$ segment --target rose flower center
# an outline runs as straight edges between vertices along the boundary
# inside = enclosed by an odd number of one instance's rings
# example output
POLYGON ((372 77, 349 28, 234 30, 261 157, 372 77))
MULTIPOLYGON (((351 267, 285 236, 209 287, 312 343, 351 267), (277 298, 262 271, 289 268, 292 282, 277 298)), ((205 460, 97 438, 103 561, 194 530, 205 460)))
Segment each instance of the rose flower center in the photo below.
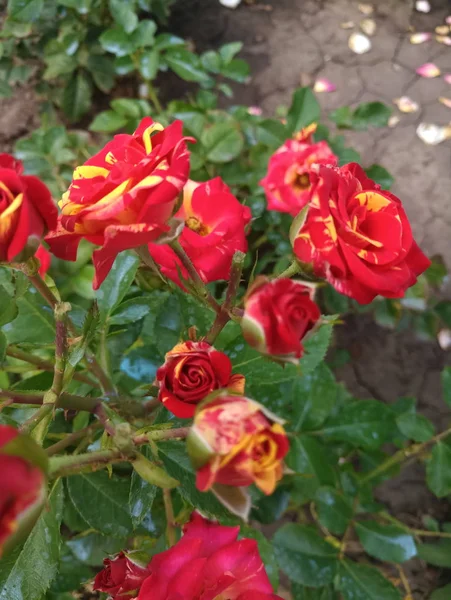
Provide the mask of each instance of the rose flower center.
POLYGON ((185 223, 188 228, 197 233, 201 236, 205 236, 209 234, 209 230, 207 226, 202 223, 197 217, 191 216, 186 219, 185 223))
POLYGON ((310 186, 310 178, 308 174, 306 173, 296 173, 292 181, 292 187, 296 190, 294 191, 301 192, 307 190, 310 186))

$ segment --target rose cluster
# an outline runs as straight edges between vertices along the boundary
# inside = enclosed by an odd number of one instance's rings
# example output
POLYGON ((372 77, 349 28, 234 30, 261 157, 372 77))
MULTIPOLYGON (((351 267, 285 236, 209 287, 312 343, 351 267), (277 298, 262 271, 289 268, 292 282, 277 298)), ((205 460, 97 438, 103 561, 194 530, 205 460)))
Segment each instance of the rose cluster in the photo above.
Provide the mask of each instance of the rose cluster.
POLYGON ((148 564, 141 564, 134 559, 133 553, 127 554, 123 552, 116 556, 104 560, 105 567, 95 578, 94 589, 108 593, 113 600, 169 600, 175 598, 186 600, 204 600, 222 597, 232 600, 280 600, 273 591, 258 550, 257 541, 245 538, 238 540, 239 527, 226 527, 205 519, 199 513, 193 512, 190 521, 183 527, 183 535, 179 542, 169 549, 159 554, 154 555, 148 564))

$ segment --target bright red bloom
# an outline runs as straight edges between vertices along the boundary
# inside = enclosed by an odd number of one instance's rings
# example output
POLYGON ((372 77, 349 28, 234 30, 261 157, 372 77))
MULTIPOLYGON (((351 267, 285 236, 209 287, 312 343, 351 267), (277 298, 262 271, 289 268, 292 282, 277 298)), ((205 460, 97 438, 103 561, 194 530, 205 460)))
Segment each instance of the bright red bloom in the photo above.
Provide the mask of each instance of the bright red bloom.
POLYGON ((45 247, 41 244, 35 254, 35 257, 39 259, 40 262, 39 273, 41 277, 44 277, 50 267, 51 263, 51 255, 45 247))
POLYGON ((238 393, 244 393, 244 377, 240 375, 232 375, 232 365, 228 355, 218 351, 208 343, 188 341, 179 344, 166 354, 164 365, 157 370, 156 383, 160 388, 158 398, 175 416, 182 418, 189 418, 193 417, 197 406, 209 393, 221 388, 227 388, 238 393))
POLYGON ((35 253, 44 235, 51 229, 55 228, 57 220, 57 209, 51 197, 50 191, 37 177, 23 175, 23 168, 22 163, 9 154, 0 154, 0 261, 11 262, 21 262, 26 260, 35 253))
POLYGON ((20 434, 12 426, 0 425, 0 472, 1 476, 0 495, 0 555, 5 542, 17 529, 20 523, 37 504, 43 502, 45 487, 45 479, 41 470, 20 457, 4 453, 5 447, 20 434))
POLYGON ((154 556, 149 564, 150 575, 144 582, 139 593, 138 600, 213 600, 217 598, 227 598, 227 600, 268 600, 280 598, 273 594, 272 587, 259 554, 256 540, 246 539, 238 540, 239 527, 226 527, 203 518, 198 513, 194 512, 189 523, 184 526, 184 535, 178 543, 168 550, 154 556))
POLYGON ((200 407, 195 415, 193 426, 189 434, 187 448, 197 472, 196 487, 202 491, 207 491, 216 483, 231 486, 246 487, 253 483, 266 494, 271 494, 283 474, 282 462, 289 449, 289 444, 283 427, 259 403, 242 396, 232 396, 225 390, 200 407))
POLYGON ((313 300, 314 288, 303 283, 284 278, 270 281, 263 277, 256 280, 245 298, 244 313, 241 323, 243 335, 247 343, 262 353, 275 357, 282 361, 295 362, 302 356, 303 352, 302 340, 310 330, 314 327, 321 317, 320 310, 313 300))
POLYGON ((290 213, 292 216, 296 216, 309 201, 311 188, 310 173, 313 164, 328 164, 337 165, 338 159, 326 141, 313 142, 312 135, 316 129, 316 125, 312 125, 299 133, 295 139, 287 140, 271 157, 269 161, 267 175, 261 180, 260 185, 264 188, 268 204, 268 210, 290 213))
POLYGON ((400 200, 367 177, 362 168, 354 162, 340 168, 320 165, 312 175, 312 194, 307 217, 294 242, 294 251, 298 259, 304 263, 311 263, 316 275, 324 277, 340 292, 353 298, 362 304, 370 303, 378 294, 389 298, 401 298, 406 290, 416 282, 416 278, 429 267, 430 262, 420 249, 413 238, 410 225, 400 200))
POLYGON ((137 247, 155 240, 169 229, 166 223, 172 214, 177 197, 187 180, 189 169, 189 154, 182 133, 182 121, 176 121, 165 128, 146 116, 133 135, 123 134, 117 135, 98 153, 74 171, 72 184, 64 195, 60 204, 62 211, 58 223, 58 228, 46 238, 51 250, 56 256, 68 260, 75 260, 80 239, 84 238, 101 247, 92 254, 96 272, 93 288, 98 288, 108 273, 118 253, 126 249, 137 247))
POLYGON ((108 593, 113 600, 130 600, 137 595, 143 581, 149 576, 150 572, 148 568, 132 560, 132 555, 121 552, 112 558, 105 558, 103 562, 105 568, 97 574, 94 581, 94 589, 103 592, 108 593))
MULTIPOLYGON (((222 180, 219 177, 204 183, 188 182, 183 191, 183 202, 175 217, 185 222, 185 226, 180 236, 179 241, 205 283, 224 279, 228 279, 233 256, 236 251, 247 252, 245 229, 251 218, 251 210, 236 199, 222 180)), ((171 248, 166 245, 149 244, 149 252, 160 268, 163 275, 181 286, 177 268, 181 271, 183 277, 188 278, 188 274, 171 248)))

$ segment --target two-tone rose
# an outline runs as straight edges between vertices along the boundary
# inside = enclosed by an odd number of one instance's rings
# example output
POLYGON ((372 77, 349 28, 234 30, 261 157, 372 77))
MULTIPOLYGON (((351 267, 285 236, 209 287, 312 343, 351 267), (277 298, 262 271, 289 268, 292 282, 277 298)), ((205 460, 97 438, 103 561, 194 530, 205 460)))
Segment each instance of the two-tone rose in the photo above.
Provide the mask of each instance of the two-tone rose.
POLYGON ((79 243, 83 237, 99 247, 92 255, 96 273, 94 288, 98 288, 108 273, 117 254, 123 250, 137 247, 155 240, 170 229, 166 223, 173 213, 178 195, 187 181, 189 170, 189 155, 183 134, 181 121, 176 121, 165 128, 146 116, 133 135, 121 134, 116 136, 101 151, 75 170, 72 183, 60 202, 61 211, 57 229, 46 238, 51 250, 56 256, 68 260, 75 260, 79 243))
POLYGON ((316 166, 311 174, 312 185, 311 198, 306 219, 298 231, 294 233, 294 252, 299 261, 310 265, 317 276, 324 277, 340 292, 353 298, 362 304, 369 303, 378 295, 390 298, 401 298, 407 289, 415 283, 418 276, 429 267, 430 262, 420 249, 414 240, 410 224, 400 200, 367 177, 362 168, 355 162, 339 168, 321 165, 316 166))
POLYGON ((115 600, 130 600, 137 596, 142 583, 150 574, 147 566, 134 559, 133 553, 127 553, 122 552, 111 558, 106 557, 103 561, 104 567, 96 576, 94 582, 94 589, 106 593, 115 600))

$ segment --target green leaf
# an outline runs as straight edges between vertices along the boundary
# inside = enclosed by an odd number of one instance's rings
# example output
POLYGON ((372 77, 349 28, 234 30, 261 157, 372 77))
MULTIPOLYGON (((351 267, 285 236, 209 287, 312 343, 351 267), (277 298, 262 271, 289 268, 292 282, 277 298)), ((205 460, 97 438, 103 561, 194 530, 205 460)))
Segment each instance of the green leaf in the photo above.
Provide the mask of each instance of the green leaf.
POLYGON ((449 584, 444 587, 434 591, 430 597, 430 600, 449 600, 451 597, 451 584, 449 584))
POLYGON ((52 55, 45 57, 46 68, 43 74, 43 79, 47 81, 66 74, 72 73, 76 67, 76 63, 73 56, 70 56, 64 52, 52 55))
POLYGON ((313 527, 293 523, 283 525, 276 533, 272 540, 276 557, 283 572, 294 582, 313 587, 319 587, 332 582, 335 576, 338 564, 337 558, 338 550, 323 539, 313 527))
POLYGON ((389 407, 375 400, 357 400, 342 407, 336 415, 327 420, 324 426, 321 430, 321 434, 327 439, 348 442, 355 446, 360 446, 364 448, 375 449, 391 439, 395 430, 394 414, 389 407))
POLYGON ((303 128, 312 123, 317 122, 320 118, 320 107, 311 89, 306 87, 304 88, 299 88, 293 93, 292 103, 288 111, 287 120, 287 126, 290 133, 298 132, 303 128))
POLYGON ((125 117, 130 118, 134 118, 138 119, 141 115, 141 111, 139 101, 127 98, 117 98, 111 101, 111 108, 118 114, 125 117))
POLYGON ((125 117, 111 110, 107 110, 100 113, 96 116, 89 126, 90 131, 107 133, 114 132, 126 126, 128 121, 125 117))
POLYGON ((444 442, 438 441, 434 446, 432 450, 431 457, 428 461, 426 470, 427 480, 427 484, 431 491, 439 498, 443 497, 451 493, 451 447, 444 442))
POLYGON ((162 50, 176 47, 185 45, 185 41, 181 38, 172 34, 168 33, 163 33, 156 36, 154 46, 156 50, 162 50))
MULTIPOLYGON (((447 365, 443 370, 441 374, 441 380, 443 393, 443 397, 447 405, 451 408, 451 367, 447 365)), ((0 321, 1 323, 1 318, 0 321)))
POLYGON ((292 422, 294 431, 298 431, 315 429, 322 425, 331 412, 335 405, 338 395, 337 391, 338 389, 334 375, 325 363, 321 363, 314 371, 296 379, 293 386, 292 399, 294 416, 292 422))
POLYGON ((103 32, 99 39, 100 44, 106 51, 111 53, 118 57, 124 57, 132 53, 134 48, 131 39, 123 29, 117 27, 115 28, 110 28, 103 32))
POLYGON ((17 299, 17 304, 19 312, 17 318, 3 327, 3 330, 10 344, 23 342, 43 344, 54 342, 55 334, 53 311, 45 302, 35 289, 32 288, 21 297, 17 299))
POLYGON ((341 494, 335 489, 331 487, 322 487, 317 490, 315 497, 316 507, 320 523, 334 534, 343 535, 346 530, 353 513, 352 507, 348 499, 341 494))
POLYGON ((228 78, 240 83, 244 83, 248 81, 250 73, 250 69, 249 64, 245 61, 241 59, 233 59, 232 61, 221 69, 221 75, 228 78))
POLYGON ((244 140, 240 131, 229 122, 219 122, 207 127, 201 135, 201 142, 205 149, 206 153, 207 159, 214 163, 226 163, 231 161, 237 157, 241 152, 244 146, 244 140))
POLYGON ((97 472, 72 476, 67 479, 67 489, 72 502, 83 519, 94 529, 105 535, 123 537, 131 533, 133 528, 128 506, 130 489, 130 480, 114 476, 110 477, 106 471, 102 470, 97 472))
POLYGON ((158 51, 154 50, 145 51, 140 57, 139 62, 139 70, 142 76, 146 80, 153 80, 156 76, 158 72, 159 64, 159 60, 160 56, 158 51))
POLYGON ((171 69, 180 77, 186 81, 202 83, 210 83, 211 79, 209 75, 204 70, 197 55, 185 49, 178 48, 168 50, 165 56, 166 61, 171 69))
POLYGON ((232 42, 219 47, 219 53, 224 63, 227 64, 233 59, 236 54, 240 52, 243 46, 243 42, 232 42))
POLYGON ((109 0, 109 6, 111 15, 118 25, 123 28, 126 33, 130 33, 134 31, 138 24, 138 17, 135 12, 135 3, 131 0, 109 0))
POLYGON ((259 123, 256 132, 257 140, 271 148, 275 149, 281 146, 289 136, 285 125, 276 119, 266 119, 259 123))
POLYGON ((0 562, 0 600, 41 600, 55 577, 57 573, 61 543, 60 530, 63 508, 63 490, 62 481, 57 481, 50 493, 47 504, 22 548, 16 549, 11 556, 0 562))
POLYGON ((411 409, 404 412, 396 417, 396 423, 401 433, 406 437, 416 442, 425 442, 431 440, 435 433, 435 429, 433 423, 423 415, 417 413, 414 405, 412 405, 411 409))
POLYGON ((7 98, 12 96, 12 89, 10 85, 5 81, 0 81, 0 97, 7 98))
POLYGON ((28 22, 37 20, 41 13, 44 5, 44 0, 8 0, 7 9, 8 18, 16 21, 28 23, 28 22))
POLYGON ((118 538, 108 537, 95 533, 91 533, 87 534, 83 533, 76 537, 71 538, 66 544, 77 559, 81 562, 89 566, 98 567, 102 566, 103 561, 106 556, 114 554, 122 550, 127 546, 128 540, 125 538, 118 538))
POLYGON ((214 51, 210 50, 203 53, 200 58, 201 63, 205 70, 209 71, 216 74, 220 72, 221 66, 221 58, 219 54, 214 51))
POLYGON ((17 316, 18 312, 18 308, 15 299, 9 295, 4 286, 0 284, 0 327, 14 320, 17 316))
POLYGON ((184 443, 168 441, 163 443, 158 443, 158 454, 162 461, 169 475, 180 481, 181 485, 177 490, 185 500, 187 500, 192 506, 197 508, 205 515, 212 518, 230 518, 231 514, 217 499, 211 492, 200 492, 195 485, 195 474, 187 455, 184 443))
POLYGON ((111 56, 95 55, 91 54, 88 59, 86 66, 92 76, 97 87, 102 91, 106 93, 110 92, 114 85, 115 81, 115 74, 114 61, 111 56))
POLYGON ((153 304, 148 298, 142 297, 133 298, 122 303, 114 310, 109 320, 110 325, 120 325, 134 323, 145 317, 151 311, 153 304))
POLYGON ((133 33, 130 37, 131 41, 133 45, 133 49, 136 50, 143 47, 154 46, 154 35, 157 30, 157 25, 153 20, 145 19, 140 21, 137 27, 133 33))
POLYGON ((307 435, 303 435, 293 438, 290 442, 290 450, 286 460, 288 466, 296 473, 303 476, 300 480, 300 485, 303 489, 305 494, 311 498, 315 495, 317 488, 323 485, 334 486, 336 477, 333 469, 331 457, 324 446, 316 439, 307 435))
POLYGON ((425 561, 428 563, 438 567, 451 568, 451 539, 442 539, 436 543, 423 543, 418 546, 418 555, 420 559, 425 561))
POLYGON ((376 102, 362 103, 354 111, 352 119, 352 125, 354 129, 363 130, 369 127, 386 127, 392 112, 391 108, 383 103, 378 101, 376 102))
POLYGON ((416 545, 413 536, 409 534, 404 530, 394 525, 381 525, 374 521, 366 521, 355 524, 355 528, 360 541, 368 554, 383 561, 388 561, 398 563, 402 563, 412 558, 417 555, 416 545))
POLYGON ((348 106, 343 106, 333 111, 328 115, 331 121, 335 122, 338 128, 352 128, 352 116, 353 114, 351 108, 348 106))
POLYGON ((97 292, 96 296, 100 313, 101 321, 105 321, 111 313, 120 303, 132 284, 140 262, 138 256, 130 251, 126 251, 120 253, 117 257, 108 275, 97 292))
POLYGON ((382 189, 389 190, 394 183, 394 179, 390 173, 382 166, 377 164, 373 164, 373 165, 366 169, 365 170, 368 177, 372 179, 377 183, 381 185, 382 189))
POLYGON ((401 600, 401 594, 377 569, 358 563, 353 562, 345 559, 340 564, 338 574, 337 588, 341 593, 344 600, 401 600))
POLYGON ((59 594, 79 589, 82 583, 89 581, 92 577, 92 572, 90 568, 79 561, 75 560, 74 556, 67 545, 63 544, 61 552, 60 562, 58 568, 58 573, 56 578, 53 582, 50 589, 50 594, 58 594, 58 600, 60 600, 59 594))
MULTIPOLYGON (((147 482, 134 470, 132 474, 131 479, 129 498, 129 507, 133 525, 135 528, 139 526, 147 514, 151 514, 152 507, 158 489, 157 486, 147 482)), ((145 449, 144 453, 149 457, 145 449)))
POLYGON ((243 524, 240 531, 243 538, 248 538, 256 540, 258 545, 259 553, 265 566, 266 571, 270 580, 274 590, 277 591, 279 583, 279 566, 275 557, 274 551, 271 543, 262 532, 243 524))
POLYGON ((8 344, 5 334, 1 331, 0 332, 0 366, 3 361, 5 357, 8 344))
POLYGON ((90 82, 86 76, 80 71, 76 76, 72 78, 65 88, 63 96, 62 107, 65 114, 72 122, 78 121, 83 115, 89 111, 91 104, 91 95, 92 91, 90 82))

